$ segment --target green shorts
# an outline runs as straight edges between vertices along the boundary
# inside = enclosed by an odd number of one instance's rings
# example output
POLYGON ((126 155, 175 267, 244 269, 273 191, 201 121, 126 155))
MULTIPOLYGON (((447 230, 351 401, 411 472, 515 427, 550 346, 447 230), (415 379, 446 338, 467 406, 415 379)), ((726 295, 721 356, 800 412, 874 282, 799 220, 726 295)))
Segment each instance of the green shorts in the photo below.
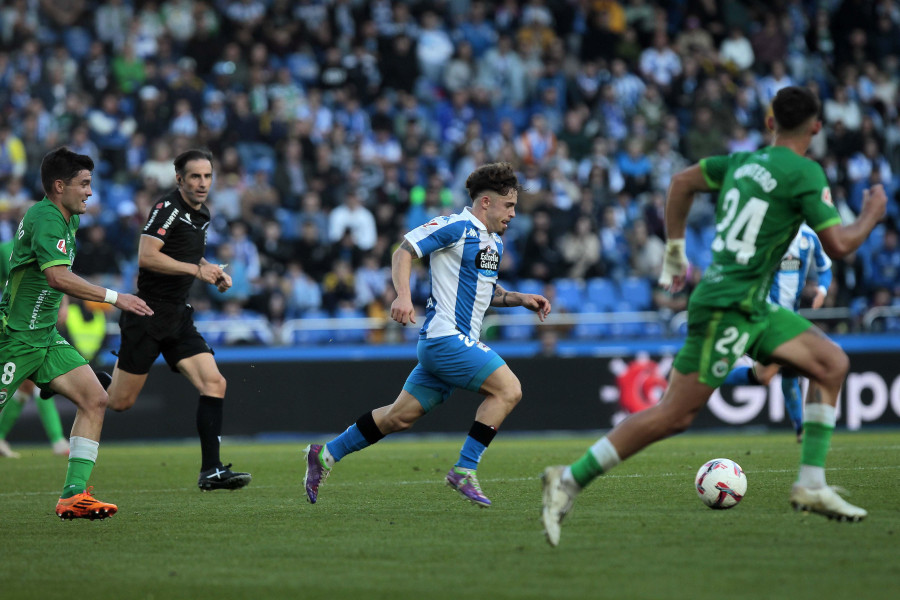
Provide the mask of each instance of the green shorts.
POLYGON ((752 315, 736 310, 702 306, 691 306, 688 316, 688 334, 684 345, 675 358, 674 367, 684 375, 699 371, 699 381, 712 387, 720 386, 738 358, 745 354, 765 364, 771 363, 771 356, 778 346, 796 337, 811 327, 811 323, 801 316, 780 306, 770 304, 768 313, 761 315, 752 315))
POLYGON ((51 345, 47 347, 37 347, 29 345, 5 335, 0 335, 0 408, 13 395, 23 380, 30 379, 41 388, 57 377, 88 363, 74 347, 58 333, 54 331, 51 345))

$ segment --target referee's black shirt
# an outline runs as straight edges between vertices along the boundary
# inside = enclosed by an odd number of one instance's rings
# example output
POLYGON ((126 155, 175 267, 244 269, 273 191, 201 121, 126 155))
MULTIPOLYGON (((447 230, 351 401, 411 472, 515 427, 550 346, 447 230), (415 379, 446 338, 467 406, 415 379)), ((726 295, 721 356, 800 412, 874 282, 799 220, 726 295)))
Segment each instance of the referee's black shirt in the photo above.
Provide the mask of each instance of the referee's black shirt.
MULTIPOLYGON (((183 199, 179 190, 176 189, 161 197, 153 207, 141 234, 163 240, 162 253, 178 261, 198 265, 205 252, 207 230, 210 220, 210 211, 204 203, 198 210, 193 210, 183 199)), ((157 273, 140 267, 138 277, 138 294, 141 298, 165 302, 182 303, 187 300, 191 286, 195 280, 195 275, 173 275, 157 273)))

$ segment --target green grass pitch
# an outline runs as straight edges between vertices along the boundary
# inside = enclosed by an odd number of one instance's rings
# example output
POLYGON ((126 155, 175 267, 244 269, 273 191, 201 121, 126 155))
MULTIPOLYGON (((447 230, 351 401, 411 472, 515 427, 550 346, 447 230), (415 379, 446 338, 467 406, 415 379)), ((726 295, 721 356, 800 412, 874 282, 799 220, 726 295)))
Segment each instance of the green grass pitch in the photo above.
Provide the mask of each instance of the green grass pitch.
POLYGON ((340 462, 322 488, 316 506, 304 501, 302 444, 258 444, 224 441, 223 456, 254 475, 253 483, 242 491, 201 493, 196 487, 199 448, 195 444, 103 445, 92 481, 98 498, 119 504, 119 514, 105 521, 60 521, 53 512, 66 464, 43 446, 20 447, 21 460, 0 459, 0 595, 4 600, 65 598, 116 599, 345 599, 555 599, 578 598, 653 599, 896 599, 900 587, 900 432, 835 433, 829 458, 829 482, 849 489, 849 500, 868 509, 870 517, 860 524, 840 523, 790 510, 788 494, 800 452, 790 433, 689 434, 654 445, 593 484, 581 496, 564 524, 560 547, 547 546, 540 527, 540 473, 547 464, 572 462, 595 440, 594 436, 521 437, 501 434, 483 457, 479 480, 495 506, 489 509, 475 508, 443 484, 443 476, 454 461, 463 437, 425 438, 399 435, 340 462), (714 511, 703 506, 692 487, 698 466, 715 457, 729 457, 740 463, 748 475, 748 494, 734 510, 714 511))

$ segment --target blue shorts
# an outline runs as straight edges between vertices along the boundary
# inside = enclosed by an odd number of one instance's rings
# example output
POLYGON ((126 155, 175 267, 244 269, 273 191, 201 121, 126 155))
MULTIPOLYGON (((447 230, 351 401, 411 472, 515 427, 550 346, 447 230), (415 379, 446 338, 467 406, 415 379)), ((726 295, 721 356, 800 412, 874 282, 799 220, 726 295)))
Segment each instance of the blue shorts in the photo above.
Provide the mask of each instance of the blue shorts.
POLYGON ((493 372, 506 363, 496 352, 481 342, 473 341, 461 334, 429 339, 420 339, 417 346, 417 355, 419 362, 410 374, 402 388, 415 397, 427 412, 446 400, 456 387, 478 392, 483 383, 493 372))

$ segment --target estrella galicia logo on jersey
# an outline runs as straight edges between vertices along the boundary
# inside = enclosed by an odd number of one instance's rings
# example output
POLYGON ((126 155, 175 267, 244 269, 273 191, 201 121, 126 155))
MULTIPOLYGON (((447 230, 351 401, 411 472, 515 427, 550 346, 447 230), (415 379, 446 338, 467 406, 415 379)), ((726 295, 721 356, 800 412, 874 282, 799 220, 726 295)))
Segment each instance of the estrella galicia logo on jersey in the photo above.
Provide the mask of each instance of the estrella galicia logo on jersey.
POLYGON ((781 271, 800 271, 800 259, 791 255, 786 255, 782 260, 780 268, 781 271))
POLYGON ((487 247, 480 250, 476 256, 476 268, 483 274, 489 277, 496 276, 499 266, 500 254, 492 247, 487 247))
POLYGON ((827 205, 833 206, 833 202, 831 193, 830 188, 826 186, 822 190, 821 201, 827 205))
POLYGON ((156 204, 155 209, 158 209, 156 210, 163 208, 164 204, 161 202, 160 202, 156 204))
POLYGON ((66 248, 66 243, 64 239, 60 239, 57 244, 56 247, 60 252, 67 255, 68 254, 66 248))

